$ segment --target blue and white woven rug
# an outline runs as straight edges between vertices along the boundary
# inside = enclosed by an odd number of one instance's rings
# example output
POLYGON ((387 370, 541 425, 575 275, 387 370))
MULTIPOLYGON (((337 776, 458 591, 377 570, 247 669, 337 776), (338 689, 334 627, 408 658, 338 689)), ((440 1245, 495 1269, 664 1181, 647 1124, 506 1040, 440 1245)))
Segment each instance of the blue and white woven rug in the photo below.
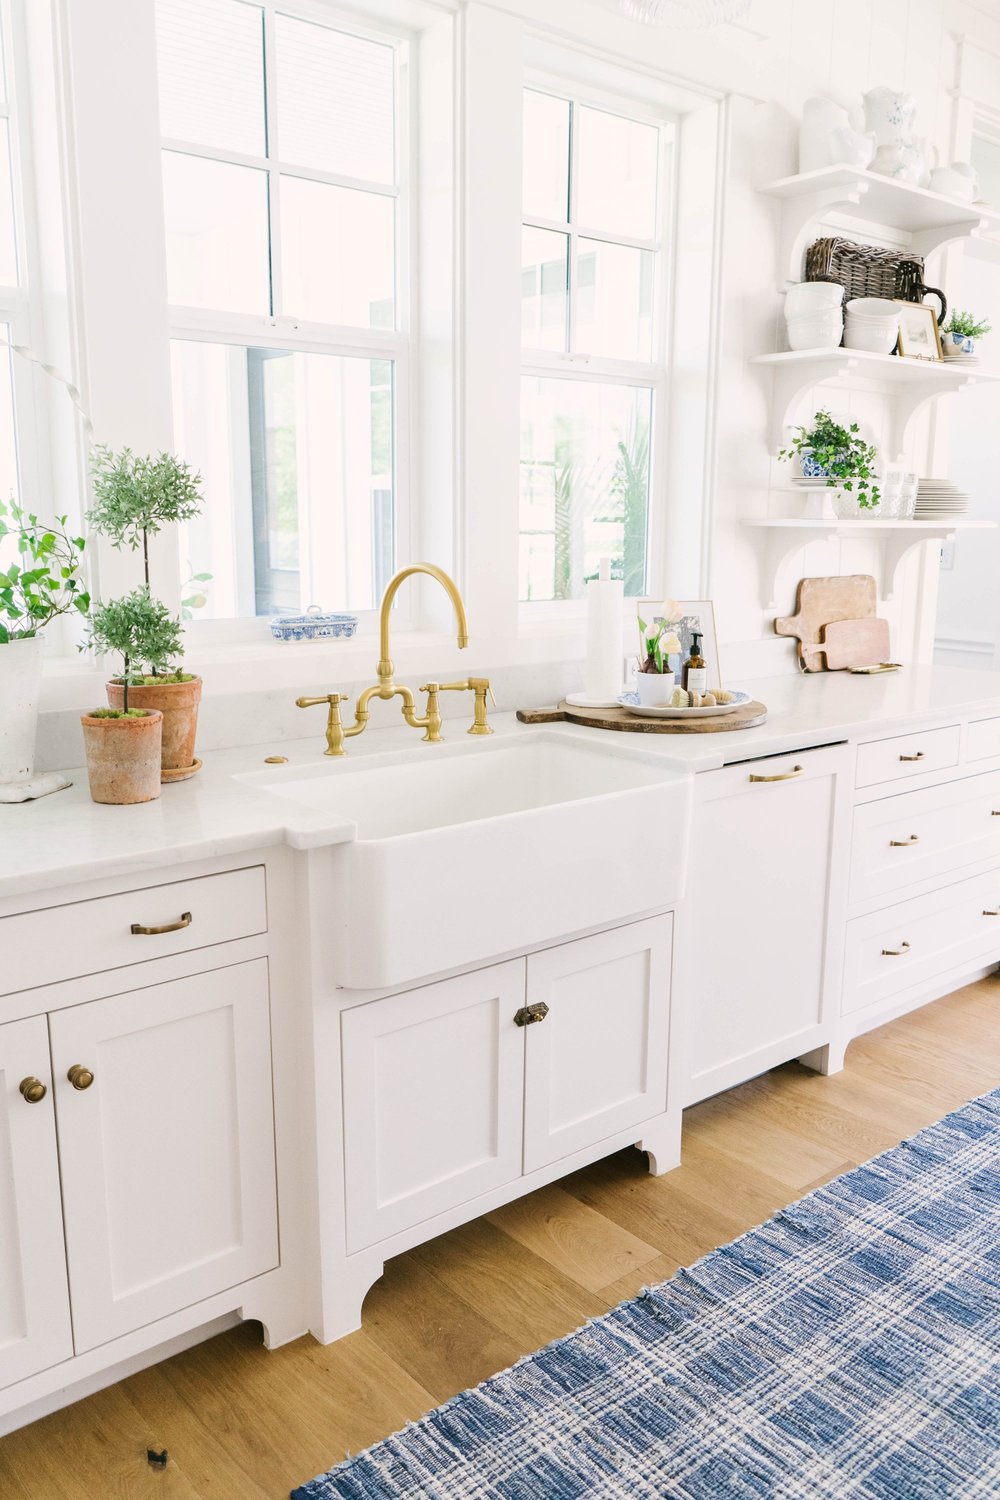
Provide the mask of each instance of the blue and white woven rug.
POLYGON ((607 1496, 734 1500, 862 1496, 890 1500, 942 1500, 1000 1495, 1000 1089, 837 1180, 702 1261, 438 1408, 411 1426, 294 1491, 292 1500, 384 1500, 571 1500, 607 1496))

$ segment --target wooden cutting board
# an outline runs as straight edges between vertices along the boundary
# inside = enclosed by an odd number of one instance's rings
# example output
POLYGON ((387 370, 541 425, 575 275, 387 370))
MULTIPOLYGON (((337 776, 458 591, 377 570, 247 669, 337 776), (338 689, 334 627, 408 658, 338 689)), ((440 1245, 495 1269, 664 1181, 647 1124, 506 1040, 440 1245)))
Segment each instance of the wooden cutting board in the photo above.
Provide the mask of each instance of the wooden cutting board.
POLYGON ((800 648, 810 662, 814 654, 826 657, 826 670, 842 670, 854 667, 867 666, 888 661, 890 652, 890 633, 888 621, 875 617, 862 619, 833 622, 824 627, 822 643, 816 648, 803 643, 800 648))
POLYGON ((621 707, 599 709, 574 706, 564 701, 554 708, 517 710, 517 718, 525 724, 540 724, 567 721, 588 727, 628 732, 663 733, 718 733, 753 728, 766 722, 767 710, 762 703, 753 700, 727 714, 711 717, 688 719, 672 719, 648 717, 632 713, 621 707))
POLYGON ((823 638, 823 628, 831 623, 843 621, 856 621, 875 616, 877 604, 875 577, 868 575, 848 575, 843 577, 805 578, 799 582, 796 599, 796 613, 789 617, 780 617, 773 622, 776 634, 798 638, 800 660, 806 671, 823 671, 822 654, 809 654, 802 648, 807 645, 819 645, 823 638))

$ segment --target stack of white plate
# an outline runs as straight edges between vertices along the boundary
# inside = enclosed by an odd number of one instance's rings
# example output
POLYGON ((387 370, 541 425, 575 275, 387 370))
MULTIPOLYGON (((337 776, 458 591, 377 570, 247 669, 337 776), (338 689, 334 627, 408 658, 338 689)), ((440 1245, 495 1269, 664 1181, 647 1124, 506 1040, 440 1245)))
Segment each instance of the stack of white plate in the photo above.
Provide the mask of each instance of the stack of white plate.
POLYGON ((968 513, 971 497, 951 481, 937 478, 921 478, 919 482, 914 516, 917 520, 960 516, 968 513))
POLYGON ((953 353, 949 351, 949 346, 945 343, 944 350, 944 358, 948 364, 966 366, 976 366, 981 362, 980 357, 977 353, 968 354, 960 352, 953 353))

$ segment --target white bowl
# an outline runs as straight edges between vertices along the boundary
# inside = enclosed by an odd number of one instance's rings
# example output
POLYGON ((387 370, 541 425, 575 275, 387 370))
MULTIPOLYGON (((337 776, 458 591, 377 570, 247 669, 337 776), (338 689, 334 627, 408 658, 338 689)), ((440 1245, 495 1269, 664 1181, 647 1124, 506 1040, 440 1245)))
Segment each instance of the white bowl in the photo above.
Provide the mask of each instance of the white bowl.
POLYGON ((818 320, 808 319, 789 322, 787 329, 787 338, 790 349, 795 351, 839 347, 843 334, 843 320, 838 317, 834 320, 818 320))
POLYGON ((846 306, 847 316, 867 320, 872 319, 882 321, 893 319, 898 323, 899 310, 896 304, 888 299, 876 298, 857 298, 848 302, 846 306))
POLYGON ((889 354, 895 348, 898 336, 898 325, 883 325, 860 324, 848 320, 845 326, 843 341, 846 348, 881 354, 889 354))
POLYGON ((786 294, 785 309, 786 318, 804 316, 829 310, 839 310, 843 299, 843 289, 840 285, 826 282, 803 282, 789 287, 786 294))

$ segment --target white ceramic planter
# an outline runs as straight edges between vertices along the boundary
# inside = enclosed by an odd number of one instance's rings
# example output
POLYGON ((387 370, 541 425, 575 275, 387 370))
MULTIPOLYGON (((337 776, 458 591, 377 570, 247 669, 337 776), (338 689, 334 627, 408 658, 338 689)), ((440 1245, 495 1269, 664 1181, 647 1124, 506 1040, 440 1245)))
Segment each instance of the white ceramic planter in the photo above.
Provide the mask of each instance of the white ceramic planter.
POLYGON ((29 780, 33 773, 36 732, 41 680, 42 640, 37 636, 0 645, 0 783, 29 780))
POLYGON ((638 672, 635 679, 635 687, 641 704, 646 707, 661 707, 667 705, 676 685, 672 673, 650 673, 638 672))

